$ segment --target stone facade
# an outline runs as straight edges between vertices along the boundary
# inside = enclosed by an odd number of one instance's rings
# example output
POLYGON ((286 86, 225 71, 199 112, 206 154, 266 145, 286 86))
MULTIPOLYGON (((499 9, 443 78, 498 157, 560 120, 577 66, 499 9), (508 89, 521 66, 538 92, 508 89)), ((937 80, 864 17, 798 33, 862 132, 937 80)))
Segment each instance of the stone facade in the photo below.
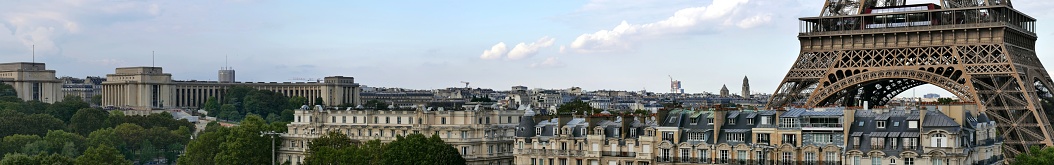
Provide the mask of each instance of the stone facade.
POLYGON ((967 105, 946 105, 929 107, 936 110, 912 110, 901 108, 863 110, 839 108, 818 109, 710 111, 704 110, 674 110, 661 113, 653 117, 613 117, 604 113, 585 116, 536 116, 528 112, 517 128, 515 153, 517 164, 545 165, 556 164, 600 164, 623 165, 678 164, 789 164, 910 165, 946 164, 951 165, 1004 164, 1000 149, 1002 142, 995 133, 995 122, 967 105))
POLYGON ((291 97, 300 96, 312 101, 316 98, 322 98, 325 106, 357 105, 362 103, 359 94, 361 90, 358 84, 354 82, 354 78, 339 76, 327 77, 318 82, 234 82, 228 83, 213 81, 178 81, 172 80, 172 74, 162 72, 162 67, 130 67, 128 68, 117 68, 115 74, 107 74, 106 81, 102 83, 103 92, 103 106, 112 106, 136 109, 179 108, 189 108, 193 109, 200 108, 209 97, 216 97, 222 100, 227 88, 235 86, 245 86, 263 90, 268 90, 291 97))
POLYGON ((301 164, 306 156, 307 145, 311 140, 320 136, 327 132, 339 132, 347 135, 351 138, 361 142, 378 139, 385 143, 391 142, 396 139, 396 135, 419 134, 430 136, 438 134, 442 140, 456 148, 466 160, 467 164, 476 165, 490 164, 509 165, 513 164, 513 132, 524 111, 520 110, 491 110, 478 107, 470 110, 448 111, 438 108, 430 110, 321 110, 317 108, 312 110, 301 109, 296 111, 294 121, 288 125, 289 131, 282 136, 283 143, 279 148, 279 163, 288 161, 294 165, 301 164))
POLYGON ((17 93, 19 98, 25 101, 39 101, 47 103, 54 103, 62 100, 62 81, 56 78, 56 70, 47 70, 44 63, 16 62, 18 63, 4 63, 0 64, 0 81, 13 87, 17 93))

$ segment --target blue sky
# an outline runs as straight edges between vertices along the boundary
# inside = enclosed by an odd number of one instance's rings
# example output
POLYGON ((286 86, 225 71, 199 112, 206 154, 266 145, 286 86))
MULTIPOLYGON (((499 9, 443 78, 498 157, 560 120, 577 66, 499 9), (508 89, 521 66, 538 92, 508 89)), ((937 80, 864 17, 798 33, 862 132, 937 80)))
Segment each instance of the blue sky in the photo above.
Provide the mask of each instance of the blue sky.
MULTIPOLYGON (((737 93, 743 76, 749 76, 753 92, 772 93, 798 53, 796 35, 798 17, 818 16, 822 0, 615 0, 463 1, 283 1, 261 0, 196 0, 176 1, 154 0, 7 0, 0 3, 0 61, 30 61, 31 47, 36 44, 37 62, 45 62, 61 76, 104 76, 117 67, 151 66, 151 51, 156 51, 156 65, 163 67, 177 79, 216 80, 216 71, 224 65, 224 57, 229 56, 229 65, 238 70, 239 81, 288 81, 295 78, 318 78, 334 75, 353 76, 363 85, 425 89, 461 86, 460 81, 470 81, 472 86, 505 90, 514 85, 523 85, 533 88, 563 88, 578 86, 590 90, 598 89, 668 91, 669 75, 681 81, 688 92, 715 92, 725 83, 737 93)), ((1051 63, 1050 37, 1054 36, 1047 20, 1054 19, 1053 1, 1018 1, 1014 3, 1018 9, 1039 19, 1039 54, 1044 63, 1051 63)), ((947 93, 934 86, 919 87, 918 93, 947 93)), ((909 0, 909 3, 937 2, 933 0, 909 0)))

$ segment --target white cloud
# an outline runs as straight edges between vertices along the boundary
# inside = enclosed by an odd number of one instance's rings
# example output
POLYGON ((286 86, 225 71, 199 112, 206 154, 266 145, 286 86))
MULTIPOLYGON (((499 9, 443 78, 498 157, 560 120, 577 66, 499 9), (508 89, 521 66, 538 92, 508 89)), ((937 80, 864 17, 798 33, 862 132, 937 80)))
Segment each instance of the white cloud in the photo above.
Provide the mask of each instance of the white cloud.
POLYGON ((555 57, 550 57, 545 60, 539 63, 534 63, 529 66, 532 68, 548 68, 563 67, 564 65, 565 64, 557 60, 559 59, 555 57))
POLYGON ((499 42, 499 43, 493 46, 488 50, 484 50, 480 58, 488 60, 493 59, 498 59, 505 55, 506 54, 508 50, 506 46, 503 42, 499 42))
POLYGON ((159 5, 143 1, 118 1, 96 0, 79 1, 71 0, 64 0, 60 1, 8 1, 0 2, 0 22, 9 33, 0 34, 0 36, 14 38, 28 49, 34 44, 38 55, 58 54, 62 52, 60 42, 70 35, 75 35, 101 25, 107 25, 119 22, 133 21, 158 16, 162 10, 159 5))
POLYGON ((515 60, 523 59, 534 55, 538 54, 540 49, 552 46, 555 40, 555 39, 547 36, 541 38, 537 41, 529 44, 521 43, 517 44, 514 48, 509 51, 508 55, 508 59, 515 60))
POLYGON ((580 35, 567 47, 567 51, 582 53, 598 53, 630 50, 640 40, 657 38, 701 32, 711 32, 721 28, 732 26, 743 28, 752 28, 770 22, 772 17, 768 14, 752 14, 739 11, 750 1, 746 0, 716 0, 711 4, 706 6, 687 8, 679 10, 666 19, 655 22, 643 24, 633 24, 623 21, 612 29, 599 31, 580 35))

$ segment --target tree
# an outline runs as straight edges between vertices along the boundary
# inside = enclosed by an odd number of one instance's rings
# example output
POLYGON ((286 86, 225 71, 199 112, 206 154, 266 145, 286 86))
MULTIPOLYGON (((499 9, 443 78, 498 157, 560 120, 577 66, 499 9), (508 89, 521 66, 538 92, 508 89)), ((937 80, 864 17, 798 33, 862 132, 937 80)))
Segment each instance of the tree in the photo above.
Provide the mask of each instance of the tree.
POLYGON ((160 155, 157 148, 148 140, 144 141, 144 143, 143 141, 138 150, 139 151, 137 156, 136 159, 138 162, 151 162, 155 159, 159 157, 160 155))
POLYGON ((95 95, 91 97, 91 103, 94 105, 98 106, 102 106, 102 96, 100 95, 95 95))
POLYGON ((77 110, 88 108, 91 106, 80 98, 75 96, 66 96, 62 101, 48 106, 45 112, 61 120, 65 121, 69 121, 77 110))
POLYGON ((225 127, 219 126, 217 122, 210 122, 202 132, 200 132, 196 139, 190 142, 186 150, 186 154, 183 156, 178 158, 178 164, 216 164, 214 159, 221 150, 220 147, 229 133, 229 129, 225 127))
POLYGON ((284 109, 297 109, 304 105, 309 105, 308 100, 307 98, 300 96, 289 97, 288 103, 289 105, 284 109))
POLYGON ((363 159, 356 159, 354 154, 359 149, 355 146, 355 141, 343 134, 338 132, 330 132, 323 136, 312 140, 308 144, 307 156, 304 164, 369 164, 363 159))
MULTIPOLYGON (((586 112, 592 114, 599 113, 599 109, 591 107, 589 104, 580 100, 574 100, 576 101, 569 102, 561 105, 557 107, 557 110, 558 114, 562 114, 581 113, 586 112)), ((549 114, 552 115, 554 114, 549 114)))
POLYGON ((1029 152, 1023 154, 1019 154, 1015 157, 1014 162, 1011 163, 1014 165, 1026 165, 1049 164, 1054 164, 1054 147, 1049 147, 1043 148, 1039 146, 1032 146, 1029 152))
POLYGON ((60 153, 66 156, 75 156, 83 151, 83 147, 82 146, 86 143, 87 139, 80 135, 73 133, 67 132, 60 130, 50 130, 47 134, 43 139, 46 143, 46 151, 49 153, 60 153))
POLYGON ((280 121, 285 122, 292 122, 295 116, 295 114, 294 110, 290 109, 286 109, 281 112, 281 117, 280 121))
POLYGON ((16 90, 10 85, 4 83, 0 83, 0 100, 11 102, 13 102, 22 101, 18 97, 16 90))
POLYGON ((76 158, 75 163, 77 165, 96 165, 101 164, 124 165, 131 165, 132 162, 124 158, 125 157, 114 148, 109 146, 101 145, 100 146, 92 147, 85 151, 84 154, 76 158))
POLYGON ((365 103, 365 108, 371 108, 374 110, 387 110, 387 104, 378 100, 370 100, 365 103))
POLYGON ((104 128, 106 129, 101 129, 94 131, 90 133, 87 139, 87 146, 100 146, 98 145, 114 146, 120 148, 125 145, 125 141, 123 141, 121 137, 118 136, 114 128, 104 128))
POLYGON ((42 138, 36 135, 10 135, 12 136, 7 136, 3 138, 2 142, 0 142, 0 155, 4 155, 4 154, 20 152, 24 146, 34 142, 40 141, 42 138))
POLYGON ((2 160, 0 160, 0 164, 9 165, 26 165, 35 164, 39 164, 41 163, 35 160, 31 157, 25 154, 17 153, 13 153, 15 154, 5 154, 2 160))
POLYGON ((237 110, 235 105, 229 104, 223 104, 220 109, 220 113, 217 118, 228 120, 235 120, 240 119, 240 114, 237 110))
POLYGON ((4 137, 16 134, 33 135, 43 136, 50 130, 61 130, 66 128, 66 124, 61 120, 46 114, 35 114, 29 115, 11 110, 0 110, 0 137, 4 137))
POLYGON ((219 100, 214 96, 208 98, 203 107, 203 108, 207 113, 208 111, 208 116, 215 117, 219 114, 220 104, 219 105, 219 100))
POLYGON ((435 134, 430 138, 420 134, 412 134, 405 137, 397 136, 396 140, 388 144, 382 157, 382 164, 465 164, 466 162, 455 148, 450 145, 445 143, 435 134))
POLYGON ((938 98, 937 100, 939 104, 944 104, 944 105, 956 102, 957 102, 959 101, 951 98, 938 98))
POLYGON ((325 105, 324 100, 323 102, 323 98, 319 97, 316 97, 314 103, 314 105, 325 105))
POLYGON ((46 155, 44 154, 39 154, 33 157, 37 162, 41 164, 52 165, 59 165, 74 164, 75 162, 73 158, 71 157, 61 155, 57 154, 46 155))
MULTIPOLYGON (((260 136, 260 132, 271 131, 281 131, 273 129, 259 115, 249 115, 236 127, 231 129, 230 134, 226 137, 226 141, 220 144, 220 151, 215 157, 216 164, 270 164, 272 157, 272 140, 270 137, 260 136)), ((276 141, 275 146, 281 146, 280 141, 276 141)))
POLYGON ((70 120, 69 126, 70 130, 76 133, 83 135, 88 135, 93 131, 98 129, 107 127, 107 123, 99 121, 106 121, 110 114, 103 110, 95 108, 86 108, 78 111, 74 114, 70 120))

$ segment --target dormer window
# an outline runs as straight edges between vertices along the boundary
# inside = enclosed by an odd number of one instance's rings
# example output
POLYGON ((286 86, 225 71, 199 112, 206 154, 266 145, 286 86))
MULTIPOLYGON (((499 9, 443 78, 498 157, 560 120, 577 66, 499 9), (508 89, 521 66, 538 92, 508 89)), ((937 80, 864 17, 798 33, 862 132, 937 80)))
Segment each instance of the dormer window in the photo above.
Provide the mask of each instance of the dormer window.
POLYGON ((690 118, 691 121, 693 121, 689 124, 692 125, 697 125, 698 121, 697 118, 690 118))
POLYGON ((746 124, 750 125, 754 125, 754 119, 752 118, 748 118, 748 123, 746 124))
POLYGON ((736 122, 735 118, 731 118, 727 120, 730 121, 727 123, 734 125, 736 122))
POLYGON ((876 121, 876 127, 879 128, 884 128, 882 129, 886 128, 886 124, 885 121, 876 121))
POLYGON ((542 128, 536 128, 536 136, 540 136, 542 132, 542 128))
POLYGON ((908 128, 918 128, 918 121, 908 121, 908 128))
POLYGON ((714 119, 712 118, 708 118, 707 121, 708 121, 708 125, 713 125, 714 123, 714 119))

